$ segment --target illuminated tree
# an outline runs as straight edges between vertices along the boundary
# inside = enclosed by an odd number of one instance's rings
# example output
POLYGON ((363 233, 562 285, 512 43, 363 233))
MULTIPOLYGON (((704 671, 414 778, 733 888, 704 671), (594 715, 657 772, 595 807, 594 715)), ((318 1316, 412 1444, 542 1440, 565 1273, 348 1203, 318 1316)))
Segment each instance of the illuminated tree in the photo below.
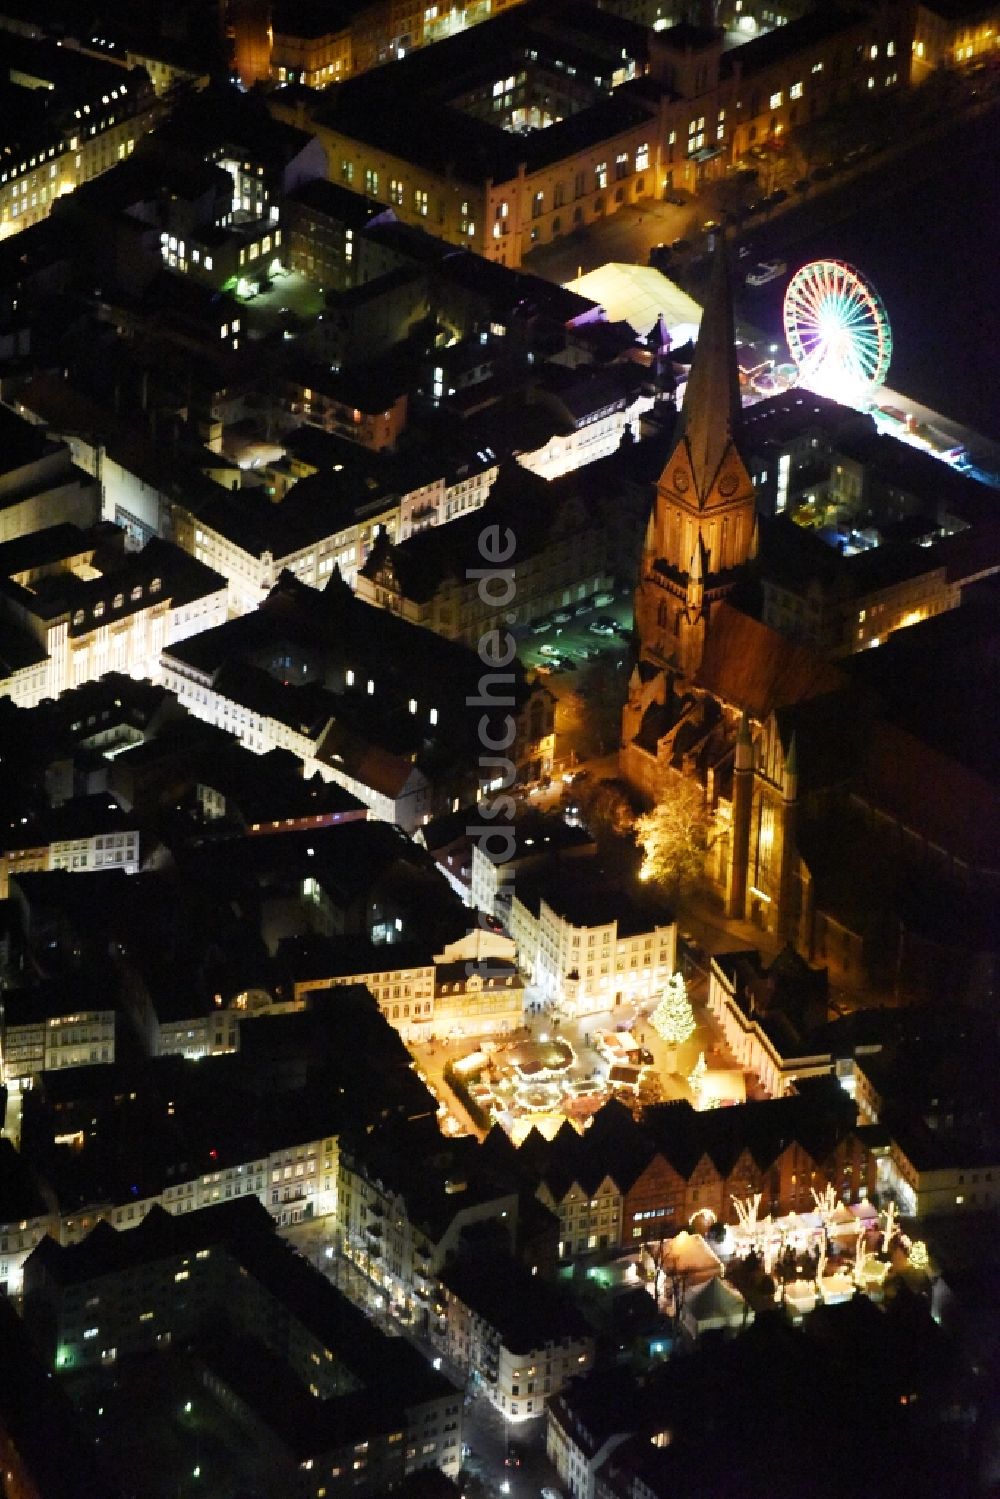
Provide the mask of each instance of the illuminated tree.
POLYGON ((697 1027, 683 976, 678 972, 669 979, 661 999, 650 1017, 651 1024, 660 1036, 672 1047, 676 1047, 689 1039, 697 1027))
POLYGON ((668 793, 652 810, 636 819, 634 833, 644 855, 640 873, 641 880, 656 882, 675 894, 694 885, 701 878, 705 855, 713 841, 714 818, 708 808, 701 788, 696 781, 678 775, 672 778, 668 793))
POLYGON ((916 1241, 910 1246, 909 1255, 909 1263, 912 1268, 923 1271, 927 1270, 929 1266, 929 1258, 926 1244, 922 1241, 916 1241))
POLYGON ((688 1083, 694 1097, 695 1107, 700 1109, 703 1099, 706 1074, 708 1070, 704 1052, 700 1052, 694 1068, 688 1076, 688 1083))

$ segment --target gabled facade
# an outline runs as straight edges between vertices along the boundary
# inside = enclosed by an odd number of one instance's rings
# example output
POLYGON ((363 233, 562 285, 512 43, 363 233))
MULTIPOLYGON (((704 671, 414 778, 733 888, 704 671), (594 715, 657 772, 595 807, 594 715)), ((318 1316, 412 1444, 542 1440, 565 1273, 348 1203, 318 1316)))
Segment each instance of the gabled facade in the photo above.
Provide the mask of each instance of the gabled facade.
POLYGON ((579 1255, 606 1251, 620 1247, 622 1226, 622 1192, 610 1175, 605 1175, 591 1191, 575 1179, 563 1190, 557 1182, 542 1181, 536 1194, 541 1202, 558 1216, 560 1227, 560 1260, 567 1260, 579 1255))
POLYGON ((622 1210, 623 1226, 622 1242, 625 1249, 647 1241, 655 1241, 672 1235, 687 1224, 684 1215, 687 1185, 685 1178, 661 1151, 657 1151, 639 1175, 623 1195, 622 1210))

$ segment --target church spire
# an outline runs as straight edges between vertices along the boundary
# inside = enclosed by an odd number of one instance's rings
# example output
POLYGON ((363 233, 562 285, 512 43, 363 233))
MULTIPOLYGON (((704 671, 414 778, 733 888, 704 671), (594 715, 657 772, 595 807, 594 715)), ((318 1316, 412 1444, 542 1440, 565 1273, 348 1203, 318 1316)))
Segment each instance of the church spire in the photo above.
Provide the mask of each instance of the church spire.
POLYGON ((719 232, 697 342, 682 409, 681 434, 687 441, 698 498, 705 499, 730 443, 735 438, 741 410, 741 401, 735 351, 734 316, 725 236, 719 232))

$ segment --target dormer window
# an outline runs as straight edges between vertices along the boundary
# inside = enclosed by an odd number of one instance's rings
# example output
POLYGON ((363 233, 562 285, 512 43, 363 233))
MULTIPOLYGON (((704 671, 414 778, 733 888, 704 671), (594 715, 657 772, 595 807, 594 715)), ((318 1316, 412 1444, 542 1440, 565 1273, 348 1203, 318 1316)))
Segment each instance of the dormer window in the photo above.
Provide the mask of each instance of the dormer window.
POLYGON ((123 608, 124 598, 123 594, 120 593, 115 595, 113 602, 113 608, 117 610, 123 608))
POLYGON ((141 585, 137 585, 132 588, 130 595, 131 602, 136 602, 142 599, 142 590, 141 585))
POLYGON ((84 610, 78 610, 74 612, 73 619, 73 625, 78 626, 82 625, 84 621, 84 610))
POLYGON ((153 594, 158 593, 162 587, 162 580, 158 577, 154 577, 149 585, 150 593, 153 594))
POLYGON ((103 617, 105 609, 104 601, 100 601, 94 606, 93 613, 95 618, 99 618, 103 617))

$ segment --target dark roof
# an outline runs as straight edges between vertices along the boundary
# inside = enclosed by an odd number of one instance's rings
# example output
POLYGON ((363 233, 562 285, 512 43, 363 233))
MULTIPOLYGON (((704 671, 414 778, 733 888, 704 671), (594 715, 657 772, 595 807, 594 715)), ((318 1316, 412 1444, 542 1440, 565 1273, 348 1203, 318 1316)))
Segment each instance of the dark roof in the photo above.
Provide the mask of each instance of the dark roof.
POLYGON ((289 981, 301 984, 330 978, 431 966, 434 955, 429 946, 412 943, 377 944, 360 936, 332 937, 311 936, 286 939, 279 944, 278 962, 289 981))
POLYGON ((5 1028, 36 1023, 50 1018, 91 1011, 115 1011, 120 1001, 122 986, 121 976, 108 963, 75 970, 72 974, 44 979, 27 988, 8 988, 3 993, 3 1015, 5 1028))
POLYGON ((735 1105, 729 1108, 696 1112, 686 1100, 648 1107, 643 1118, 643 1131, 679 1173, 688 1177, 706 1154, 723 1176, 729 1173, 745 1149, 763 1170, 770 1166, 790 1143, 798 1142, 816 1162, 823 1162, 841 1139, 855 1127, 856 1108, 834 1077, 799 1080, 797 1094, 779 1099, 735 1105))
POLYGON ((793 58, 824 42, 829 38, 856 25, 859 17, 855 11, 826 6, 811 11, 724 53, 720 62, 720 77, 733 76, 739 67, 742 77, 770 68, 784 59, 793 58))
POLYGON ((929 842, 975 868, 996 870, 1000 861, 1000 791, 984 779, 903 730, 882 722, 875 725, 869 738, 864 764, 857 784, 860 795, 929 842))
MULTIPOLYGON (((0 1222, 11 1223, 39 1216, 47 1210, 47 1204, 41 1193, 34 1171, 8 1138, 2 1137, 0 1141, 0 1222)), ((0 1090, 0 1097, 6 1107, 6 1087, 0 1090)))
POLYGON ((846 680, 841 670, 805 646, 795 644, 782 635, 724 602, 713 607, 702 663, 695 684, 746 712, 759 721, 764 721, 774 709, 842 688, 846 680))
POLYGON ((588 861, 568 865, 564 862, 547 864, 538 870, 530 869, 519 876, 515 888, 516 898, 529 909, 536 911, 540 900, 544 900, 555 913, 576 927, 594 927, 617 923, 618 937, 625 938, 671 924, 674 919, 672 910, 655 896, 638 896, 624 885, 612 882, 604 870, 588 861))
POLYGON ((1000 677, 1000 591, 994 579, 963 591, 962 605, 908 628, 894 632, 875 650, 860 651, 843 664, 854 680, 876 697, 885 716, 926 744, 1000 785, 1000 742, 996 734, 970 732, 970 726, 988 724, 995 710, 995 683, 1000 677))
POLYGON ((102 793, 72 798, 59 806, 20 824, 5 835, 0 833, 0 841, 6 849, 31 848, 58 841, 94 836, 106 833, 138 830, 138 823, 134 815, 125 812, 109 794, 102 793))
POLYGON ((99 1465, 95 1447, 89 1439, 62 1381, 54 1377, 38 1356, 23 1321, 5 1296, 0 1303, 0 1424, 3 1428, 6 1454, 15 1456, 21 1490, 39 1495, 41 1499, 116 1499, 121 1492, 99 1465))
POLYGON ((134 1229, 118 1230, 102 1219, 80 1243, 61 1246, 47 1236, 26 1260, 25 1273, 29 1285, 35 1265, 43 1265, 48 1278, 62 1286, 80 1285, 103 1277, 122 1273, 134 1267, 205 1248, 233 1243, 246 1236, 273 1233, 274 1221, 255 1196, 249 1196, 176 1215, 154 1204, 134 1229))
POLYGON ((0 461, 5 475, 12 474, 15 470, 36 462, 43 457, 57 451, 62 444, 49 436, 44 426, 38 425, 20 416, 5 405, 0 405, 0 461))
POLYGON ((448 1264, 440 1277, 444 1286, 471 1311, 499 1333, 502 1344, 512 1353, 525 1354, 565 1337, 582 1338, 588 1335, 588 1324, 572 1302, 546 1281, 532 1275, 526 1267, 508 1256, 465 1253, 448 1264))
POLYGON ((776 708, 775 718, 784 753, 787 758, 794 736, 799 793, 845 784, 852 780, 863 760, 865 739, 870 720, 865 698, 849 686, 776 708))
POLYGON ((343 225, 359 229, 364 228, 372 217, 380 212, 380 205, 374 204, 372 200, 337 184, 319 179, 313 179, 301 185, 288 194, 285 199, 286 211, 301 207, 343 225))
MULTIPOLYGON (((319 108, 318 120, 330 128, 460 181, 477 182, 487 178, 499 183, 515 178, 522 162, 530 172, 614 137, 640 122, 653 120, 655 106, 621 88, 612 95, 594 89, 591 104, 543 130, 516 135, 475 117, 451 101, 492 81, 498 68, 511 73, 523 67, 527 47, 541 56, 569 60, 575 51, 580 77, 610 77, 621 61, 621 46, 613 59, 604 40, 597 49, 576 45, 555 27, 552 37, 533 23, 534 12, 526 9, 525 14, 500 16, 491 23, 414 52, 390 70, 376 68, 341 85, 319 108)), ((637 27, 631 34, 641 47, 645 41, 637 27)))
POLYGON ((341 1155, 369 1180, 377 1181, 382 1189, 403 1199, 409 1221, 415 1230, 437 1245, 457 1217, 467 1209, 501 1201, 516 1193, 516 1185, 504 1171, 494 1172, 489 1157, 482 1155, 477 1141, 469 1136, 447 1141, 440 1136, 435 1117, 429 1116, 414 1122, 395 1122, 368 1133, 350 1126, 341 1134, 341 1155))

